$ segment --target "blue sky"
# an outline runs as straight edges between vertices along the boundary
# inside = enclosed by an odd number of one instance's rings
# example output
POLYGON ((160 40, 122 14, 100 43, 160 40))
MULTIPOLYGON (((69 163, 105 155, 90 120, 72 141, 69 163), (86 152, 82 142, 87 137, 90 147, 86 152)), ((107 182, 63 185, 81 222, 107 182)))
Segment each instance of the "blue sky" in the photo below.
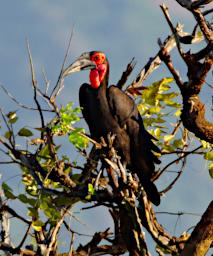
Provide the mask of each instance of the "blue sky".
MULTIPOLYGON (((136 57, 137 65, 129 82, 145 64, 149 58, 155 55, 158 50, 157 39, 164 39, 170 32, 169 28, 161 11, 159 5, 162 1, 136 0, 51 0, 28 0, 8 1, 1 1, 0 18, 0 29, 1 33, 0 48, 0 83, 4 84, 21 102, 29 105, 33 103, 33 96, 31 88, 26 46, 26 38, 29 39, 35 65, 38 80, 41 87, 43 86, 42 71, 43 66, 52 85, 55 84, 63 59, 71 30, 74 28, 70 54, 67 65, 83 52, 100 49, 106 53, 111 64, 110 83, 116 83, 125 67, 132 57, 136 57)), ((160 211, 184 211, 202 213, 212 198, 212 192, 213 184, 209 177, 206 163, 199 157, 189 157, 186 170, 175 187, 166 197, 158 209, 160 211)), ((76 74, 65 81, 65 87, 58 100, 59 104, 64 105, 73 100, 78 106, 78 88, 81 83, 88 80, 88 72, 76 74)), ((168 0, 164 1, 170 8, 170 12, 175 24, 179 21, 183 22, 187 31, 191 31, 194 23, 191 15, 172 0, 168 0)), ((18 109, 0 90, 0 105, 5 111, 18 109)), ((38 116, 24 110, 24 118, 21 122, 27 121, 32 128, 38 126, 38 116)), ((145 83, 146 85, 169 74, 163 65, 145 83)), ((177 232, 183 231, 186 226, 194 225, 199 219, 192 217, 182 218, 177 232)), ((12 177, 19 172, 13 167, 9 173, 6 167, 0 166, 0 171, 2 175, 2 180, 12 177)), ((101 230, 103 225, 107 226, 109 220, 100 209, 96 219, 97 224, 101 230), (103 223, 103 218, 106 218, 106 223, 103 223)), ((211 94, 208 90, 201 94, 209 110, 211 105, 211 94)), ((163 224, 166 220, 168 230, 172 233, 174 229, 174 219, 170 218, 166 219, 160 216, 163 224)), ((95 231, 93 212, 85 217, 83 212, 80 217, 86 220, 91 220, 92 231, 95 231)), ((174 52, 175 63, 180 71, 185 71, 183 64, 174 52)), ((19 183, 18 178, 12 178, 11 184, 19 183)), ((168 179, 161 179, 160 184, 168 183, 168 179)), ((208 110, 208 118, 212 117, 208 110)), ((78 227, 82 230, 88 228, 78 227)))

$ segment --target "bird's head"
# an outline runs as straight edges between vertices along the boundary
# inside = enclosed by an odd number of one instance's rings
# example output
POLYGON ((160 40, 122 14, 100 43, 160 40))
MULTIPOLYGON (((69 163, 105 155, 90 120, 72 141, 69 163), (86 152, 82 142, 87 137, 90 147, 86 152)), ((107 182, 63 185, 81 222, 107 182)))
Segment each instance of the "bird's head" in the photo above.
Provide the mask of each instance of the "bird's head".
POLYGON ((63 77, 65 77, 71 74, 71 73, 78 72, 84 70, 90 70, 90 74, 89 79, 90 77, 90 83, 93 88, 99 88, 101 84, 104 80, 108 73, 109 67, 107 59, 104 53, 100 51, 90 51, 92 52, 88 52, 81 54, 81 56, 69 66, 65 69, 63 73, 63 77))

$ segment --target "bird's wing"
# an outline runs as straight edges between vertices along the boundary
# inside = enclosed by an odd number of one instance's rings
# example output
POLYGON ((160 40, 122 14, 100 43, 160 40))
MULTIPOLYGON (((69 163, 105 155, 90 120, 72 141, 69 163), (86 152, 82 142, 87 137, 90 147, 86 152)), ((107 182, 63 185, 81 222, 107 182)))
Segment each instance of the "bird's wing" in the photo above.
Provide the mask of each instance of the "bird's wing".
POLYGON ((130 97, 117 87, 112 85, 112 86, 109 87, 107 91, 107 96, 109 105, 111 112, 121 126, 125 125, 127 120, 132 117, 133 117, 137 118, 138 112, 137 108, 134 102, 130 97))
POLYGON ((139 113, 136 105, 132 99, 126 94, 118 88, 114 86, 110 86, 107 92, 108 102, 112 114, 117 121, 123 129, 126 129, 126 132, 130 138, 131 143, 130 144, 131 157, 130 170, 136 172, 149 198, 155 205, 159 205, 160 201, 160 196, 155 185, 150 181, 154 173, 155 169, 154 163, 161 163, 158 159, 153 153, 153 151, 158 152, 160 151, 156 145, 152 141, 152 136, 146 131, 144 127, 142 118, 139 113))
POLYGON ((93 137, 95 136, 94 125, 94 115, 93 117, 94 109, 96 109, 96 107, 93 98, 93 94, 90 93, 91 88, 89 84, 85 83, 83 84, 82 84, 79 90, 79 101, 82 113, 85 120, 88 125, 90 130, 90 134, 94 136, 93 137))
MULTIPOLYGON (((132 98, 131 98, 124 92, 117 87, 115 86, 111 86, 108 88, 107 95, 108 101, 111 112, 114 117, 120 125, 122 127, 128 126, 127 127, 127 131, 132 138, 136 139, 136 136, 140 140, 136 142, 142 145, 147 151, 151 151, 160 152, 159 148, 151 141, 155 139, 144 127, 142 118, 139 113, 136 105, 132 98)), ((157 158, 153 156, 153 161, 157 163, 161 162, 157 159, 157 158)))

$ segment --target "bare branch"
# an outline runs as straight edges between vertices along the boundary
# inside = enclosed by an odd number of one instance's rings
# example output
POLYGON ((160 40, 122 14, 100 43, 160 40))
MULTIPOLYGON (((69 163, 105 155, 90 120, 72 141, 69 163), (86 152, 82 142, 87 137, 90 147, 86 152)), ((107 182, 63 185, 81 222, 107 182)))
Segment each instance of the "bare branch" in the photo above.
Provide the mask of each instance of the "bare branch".
POLYGON ((178 28, 178 27, 175 29, 171 21, 171 19, 168 11, 168 7, 164 4, 160 5, 160 6, 163 12, 169 26, 174 36, 176 42, 177 48, 179 52, 180 55, 183 59, 184 61, 184 54, 182 49, 180 43, 177 30, 178 28))
POLYGON ((199 25, 202 32, 206 39, 207 40, 212 43, 213 41, 213 31, 210 30, 206 21, 202 13, 201 13, 200 9, 192 9, 192 13, 194 16, 199 25))
MULTIPOLYGON (((6 244, 11 245, 10 234, 10 222, 8 212, 4 211, 1 210, 5 203, 3 203, 2 197, 0 194, 0 217, 1 231, 0 235, 1 237, 1 241, 6 244)), ((11 254, 8 252, 5 253, 6 256, 10 256, 11 254)), ((0 188, 0 192, 2 195, 2 192, 0 188)))
POLYGON ((62 75, 63 73, 65 64, 69 53, 72 39, 74 31, 74 26, 71 31, 71 32, 67 48, 63 61, 60 73, 58 79, 58 80, 50 96, 51 102, 55 101, 56 96, 58 95, 63 87, 63 80, 62 82, 63 78, 62 75))
MULTIPOLYGON (((34 67, 31 53, 29 43, 29 41, 27 41, 28 56, 29 58, 30 63, 31 77, 33 87, 34 91, 34 100, 37 106, 41 121, 41 125, 43 129, 45 126, 44 118, 42 110, 39 102, 37 98, 37 83, 35 75, 34 67)), ((41 140, 45 139, 44 138, 44 131, 41 131, 41 140)), ((41 147, 43 145, 40 145, 40 149, 41 147)))
MULTIPOLYGON (((161 65, 161 60, 160 56, 161 54, 161 50, 152 58, 150 58, 146 65, 142 68, 134 81, 127 87, 127 91, 131 89, 132 88, 136 88, 140 87, 150 74, 161 65)), ((176 46, 176 42, 174 36, 175 35, 171 35, 166 38, 162 44, 161 42, 161 47, 164 47, 168 53, 176 46)), ((180 25, 178 29, 176 28, 179 38, 188 36, 190 34, 183 31, 180 25)), ((198 43, 202 41, 203 39, 202 37, 194 36, 192 40, 192 43, 198 43)))
MULTIPOLYGON (((23 104, 18 101, 5 87, 3 84, 0 84, 0 86, 2 89, 11 100, 16 103, 19 107, 29 110, 38 111, 38 109, 36 108, 31 107, 23 104)), ((53 110, 43 109, 42 110, 42 111, 47 112, 53 112, 53 110)))
POLYGON ((122 89, 122 88, 125 84, 129 76, 133 70, 136 64, 136 62, 133 57, 130 63, 128 63, 128 64, 125 71, 123 72, 121 77, 120 79, 117 83, 117 87, 121 89, 122 89))
POLYGON ((186 152, 179 157, 167 164, 161 171, 157 172, 155 176, 154 175, 153 180, 157 180, 165 171, 168 167, 172 165, 178 161, 179 161, 184 158, 188 155, 193 153, 203 147, 202 146, 202 145, 198 147, 191 151, 186 152))
POLYGON ((29 225, 31 224, 31 221, 30 221, 26 219, 20 215, 7 205, 6 206, 5 204, 1 206, 0 211, 1 212, 7 212, 14 217, 19 219, 25 223, 29 225))

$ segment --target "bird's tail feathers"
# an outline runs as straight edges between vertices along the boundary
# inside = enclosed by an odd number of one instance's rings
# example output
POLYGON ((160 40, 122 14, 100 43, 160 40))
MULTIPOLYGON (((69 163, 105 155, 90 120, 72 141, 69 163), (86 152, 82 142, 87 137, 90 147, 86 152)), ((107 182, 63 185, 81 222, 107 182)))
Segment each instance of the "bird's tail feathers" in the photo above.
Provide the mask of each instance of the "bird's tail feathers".
POLYGON ((142 185, 146 193, 148 198, 154 205, 158 206, 160 203, 160 195, 157 189, 157 188, 154 183, 150 181, 147 177, 140 175, 140 177, 139 178, 142 185))

